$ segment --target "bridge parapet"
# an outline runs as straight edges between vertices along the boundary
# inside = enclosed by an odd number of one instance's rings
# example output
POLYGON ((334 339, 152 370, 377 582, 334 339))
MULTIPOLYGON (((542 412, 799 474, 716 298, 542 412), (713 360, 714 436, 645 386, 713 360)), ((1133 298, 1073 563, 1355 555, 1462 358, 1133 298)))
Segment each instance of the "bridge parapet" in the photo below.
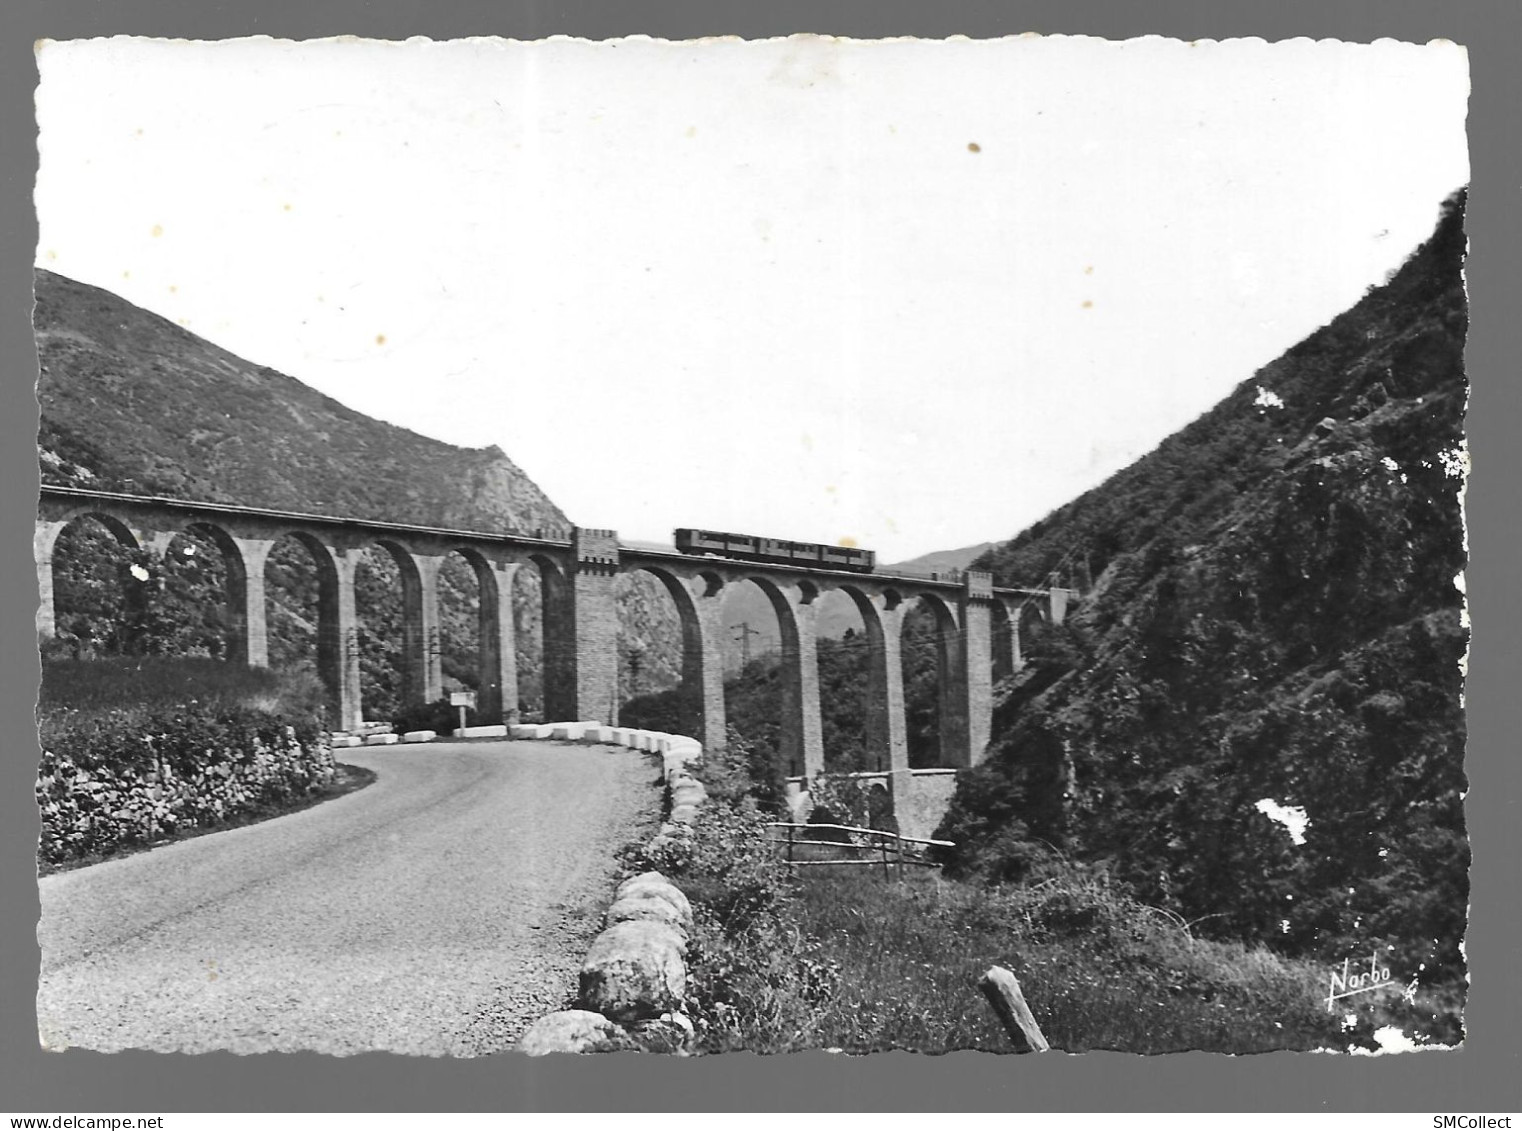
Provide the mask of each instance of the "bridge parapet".
POLYGON ((616 532, 609 529, 574 527, 572 534, 572 551, 578 570, 594 569, 610 573, 617 572, 620 560, 619 546, 616 532))
POLYGON ((985 600, 994 600, 994 590, 992 573, 975 570, 966 570, 964 583, 968 599, 985 600))

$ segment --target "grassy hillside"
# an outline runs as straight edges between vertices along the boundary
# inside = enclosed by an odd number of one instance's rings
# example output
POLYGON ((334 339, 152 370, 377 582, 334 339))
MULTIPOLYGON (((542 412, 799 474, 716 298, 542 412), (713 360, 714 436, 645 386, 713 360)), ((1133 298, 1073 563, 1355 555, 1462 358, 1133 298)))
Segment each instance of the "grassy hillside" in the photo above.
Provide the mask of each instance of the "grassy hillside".
MULTIPOLYGON (((152 494, 472 529, 564 532, 570 524, 558 507, 500 450, 459 448, 365 416, 282 373, 248 362, 104 290, 38 269, 34 326, 41 364, 38 394, 42 409, 41 447, 70 464, 89 468, 91 485, 152 494)), ((79 484, 79 476, 44 458, 44 481, 79 484)))
POLYGON ((1325 1009, 1326 969, 1320 962, 1274 954, 1260 944, 1203 939, 1173 913, 1141 903, 1103 868, 1053 858, 1025 882, 993 886, 911 870, 900 879, 873 868, 789 868, 766 826, 770 785, 756 776, 757 752, 734 734, 728 752, 695 764, 709 794, 690 836, 631 846, 625 860, 631 873, 656 867, 679 883, 693 905, 694 925, 688 951, 690 1010, 701 1052, 785 1052, 822 1047, 857 1052, 904 1048, 931 1054, 963 1049, 1009 1052, 1012 1045, 976 985, 983 973, 996 963, 1017 973, 1033 1015, 1054 1049, 1072 1052, 1103 1048, 1145 1053, 1193 1050, 1239 1053, 1280 1049, 1375 1047, 1387 1026, 1420 1043, 1451 1043, 1457 1036, 1452 992, 1415 991, 1409 1001, 1393 990, 1360 996, 1336 1014, 1325 1009))
POLYGON ((1152 453, 980 559, 1006 585, 1054 574, 1094 578, 1085 603, 1063 629, 1043 634, 1024 673, 1002 685, 989 761, 963 776, 942 834, 959 842, 955 868, 1016 879, 1056 847, 1083 860, 1104 863, 1144 901, 1177 912, 1204 933, 1265 941, 1285 951, 1338 959, 1380 948, 1400 977, 1438 978, 1461 968, 1469 851, 1464 831, 1462 673, 1468 630, 1455 580, 1466 562, 1462 525, 1465 299, 1461 274, 1465 245, 1462 196, 1447 203, 1435 233, 1384 285, 1274 362, 1152 453), (1306 810, 1303 845, 1257 807, 1264 800, 1306 810))

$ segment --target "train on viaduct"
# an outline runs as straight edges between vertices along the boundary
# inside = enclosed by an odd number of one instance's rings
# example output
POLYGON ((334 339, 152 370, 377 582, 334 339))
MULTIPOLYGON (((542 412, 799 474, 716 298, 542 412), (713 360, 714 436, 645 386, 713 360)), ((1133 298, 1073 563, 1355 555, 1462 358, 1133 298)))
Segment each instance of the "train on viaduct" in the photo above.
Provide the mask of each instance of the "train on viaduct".
POLYGON ((33 546, 40 594, 37 627, 43 637, 54 633, 52 562, 58 536, 70 522, 93 517, 126 546, 162 556, 177 533, 194 532, 212 538, 225 558, 232 632, 228 657, 252 665, 268 665, 264 565, 277 539, 294 535, 310 553, 319 579, 318 667, 338 712, 338 729, 355 728, 362 719, 354 578, 363 552, 378 545, 398 563, 403 585, 403 697, 411 704, 439 699, 443 682, 438 646, 438 575, 445 558, 457 552, 472 566, 479 584, 479 721, 513 721, 518 719, 518 686, 511 596, 514 574, 528 562, 537 568, 543 593, 544 709, 547 718, 617 721, 619 707, 616 576, 642 570, 658 578, 676 605, 682 628, 681 700, 683 729, 712 750, 725 745, 722 597, 728 587, 750 580, 767 596, 781 630, 781 755, 805 780, 825 770, 815 638, 819 598, 833 589, 846 594, 860 613, 871 654, 867 718, 868 750, 889 776, 909 769, 900 644, 905 612, 917 600, 932 609, 937 625, 942 767, 967 767, 982 758, 991 727, 995 660, 1009 670, 1020 667, 1020 613, 1033 607, 1048 621, 1060 624, 1077 594, 1065 588, 1002 588, 980 571, 924 576, 880 572, 858 552, 800 561, 799 542, 785 554, 745 554, 732 548, 706 549, 687 538, 685 548, 622 543, 612 529, 573 528, 568 539, 448 529, 44 485, 33 546))

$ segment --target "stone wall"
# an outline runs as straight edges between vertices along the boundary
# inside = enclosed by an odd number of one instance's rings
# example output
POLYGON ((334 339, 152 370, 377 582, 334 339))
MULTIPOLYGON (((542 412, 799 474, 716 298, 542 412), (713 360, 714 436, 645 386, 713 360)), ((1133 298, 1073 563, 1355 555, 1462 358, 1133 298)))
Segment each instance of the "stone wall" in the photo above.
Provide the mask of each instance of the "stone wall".
POLYGON ((952 769, 916 769, 905 775, 898 775, 895 783, 894 806, 900 833, 905 836, 931 838, 946 812, 955 789, 956 771, 952 769))
MULTIPOLYGON (((530 1055, 632 1051, 686 1052, 693 1038, 693 1027, 685 1015, 687 973, 686 954, 693 913, 684 894, 662 874, 651 870, 621 882, 605 918, 605 928, 594 940, 583 962, 579 979, 577 1008, 555 1012, 537 1020, 522 1037, 517 1048, 530 1055)), ((650 847, 688 836, 707 791, 686 766, 702 756, 702 746, 690 737, 585 722, 511 726, 512 738, 618 745, 660 756, 670 810, 650 847)))

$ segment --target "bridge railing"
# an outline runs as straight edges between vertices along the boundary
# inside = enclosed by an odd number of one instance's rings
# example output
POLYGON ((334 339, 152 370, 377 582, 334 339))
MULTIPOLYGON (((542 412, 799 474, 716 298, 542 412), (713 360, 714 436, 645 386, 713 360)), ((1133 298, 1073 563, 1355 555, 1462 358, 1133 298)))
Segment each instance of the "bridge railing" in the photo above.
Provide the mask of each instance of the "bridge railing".
POLYGON ((828 823, 771 822, 768 826, 771 838, 785 854, 786 863, 794 867, 833 866, 880 866, 885 877, 896 871, 901 877, 905 867, 941 867, 940 863, 928 858, 927 849, 934 847, 953 847, 955 842, 906 836, 891 831, 828 823))
POLYGON ((905 577, 935 581, 961 583, 966 579, 966 570, 953 568, 933 569, 921 567, 903 567, 890 565, 881 568, 878 572, 881 576, 894 577, 905 577))

